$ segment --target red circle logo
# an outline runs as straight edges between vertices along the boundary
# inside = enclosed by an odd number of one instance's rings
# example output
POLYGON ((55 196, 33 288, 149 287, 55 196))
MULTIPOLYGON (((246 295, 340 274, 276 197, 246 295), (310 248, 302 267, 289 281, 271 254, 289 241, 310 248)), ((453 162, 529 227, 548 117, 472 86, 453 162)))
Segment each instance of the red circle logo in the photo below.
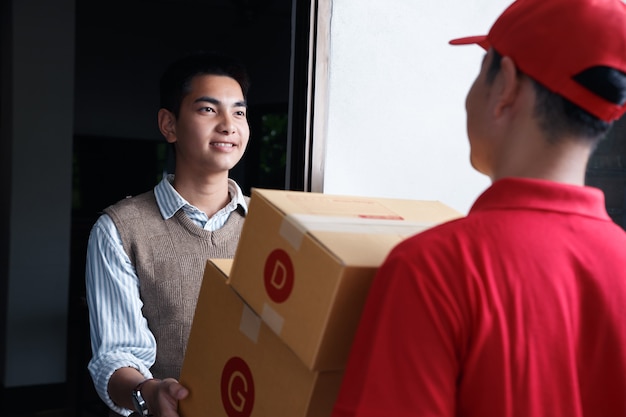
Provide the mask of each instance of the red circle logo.
POLYGON ((276 249, 270 253, 266 260, 264 270, 264 282, 266 291, 270 299, 277 303, 281 303, 288 299, 292 291, 294 283, 294 270, 292 262, 287 252, 281 249, 276 249))
POLYGON ((221 394, 223 407, 229 417, 250 417, 253 408, 255 395, 253 378, 250 369, 244 360, 238 357, 233 357, 228 360, 223 369, 221 377, 221 394))

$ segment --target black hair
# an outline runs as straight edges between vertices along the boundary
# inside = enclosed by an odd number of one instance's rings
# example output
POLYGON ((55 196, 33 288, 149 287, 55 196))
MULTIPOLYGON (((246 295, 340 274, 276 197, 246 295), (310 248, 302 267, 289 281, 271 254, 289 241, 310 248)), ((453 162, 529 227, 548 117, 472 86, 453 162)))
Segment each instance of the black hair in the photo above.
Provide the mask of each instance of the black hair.
POLYGON ((186 94, 188 94, 191 81, 194 76, 201 75, 212 75, 227 76, 232 78, 237 81, 241 88, 245 100, 250 86, 250 81, 246 68, 238 59, 212 51, 196 51, 172 63, 165 71, 161 77, 160 82, 160 107, 169 110, 178 118, 181 103, 186 94))
MULTIPOLYGON (((598 118, 562 96, 551 91, 531 77, 529 77, 533 82, 537 98, 534 112, 542 129, 550 140, 555 141, 561 136, 568 135, 587 138, 593 144, 597 143, 600 139, 604 137, 614 122, 607 122, 598 118)), ((621 105, 626 102, 626 74, 613 68, 602 66, 596 66, 583 71, 574 77, 577 82, 598 96, 616 104, 621 105)), ((499 70, 502 57, 497 51, 493 50, 493 58, 490 66, 487 70, 487 82, 492 83, 499 70)))

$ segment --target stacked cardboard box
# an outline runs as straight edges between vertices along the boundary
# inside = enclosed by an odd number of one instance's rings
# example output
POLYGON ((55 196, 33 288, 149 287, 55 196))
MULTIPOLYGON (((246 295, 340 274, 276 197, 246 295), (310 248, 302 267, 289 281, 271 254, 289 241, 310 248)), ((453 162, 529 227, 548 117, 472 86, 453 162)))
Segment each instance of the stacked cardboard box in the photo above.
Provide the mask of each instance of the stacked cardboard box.
POLYGON ((249 211, 234 260, 208 262, 180 381, 191 389, 191 396, 180 404, 182 417, 211 416, 245 417, 252 416, 295 417, 328 416, 336 396, 349 351, 372 278, 391 248, 403 239, 437 224, 460 216, 458 212, 439 202, 329 195, 317 193, 253 189, 249 211))
POLYGON ((233 417, 260 416, 329 416, 341 380, 342 372, 311 372, 228 284, 226 280, 232 260, 211 260, 207 264, 186 355, 184 367, 180 380, 182 384, 190 388, 190 396, 180 403, 180 413, 182 417, 221 416, 233 417))

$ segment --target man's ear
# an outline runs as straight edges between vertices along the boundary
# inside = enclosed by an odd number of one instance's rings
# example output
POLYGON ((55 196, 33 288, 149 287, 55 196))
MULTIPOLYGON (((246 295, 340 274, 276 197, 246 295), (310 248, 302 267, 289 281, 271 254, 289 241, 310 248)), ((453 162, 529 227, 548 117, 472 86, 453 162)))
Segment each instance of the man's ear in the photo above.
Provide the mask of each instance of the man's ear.
POLYGON ((165 138, 168 143, 172 143, 176 142, 177 138, 176 133, 176 118, 172 112, 166 109, 162 108, 158 111, 158 126, 160 131, 165 138))
POLYGON ((501 82, 499 86, 498 99, 495 110, 495 115, 500 116, 508 108, 514 104, 518 97, 520 89, 520 84, 521 78, 514 62, 510 57, 504 56, 501 60, 501 66, 500 70, 501 82))

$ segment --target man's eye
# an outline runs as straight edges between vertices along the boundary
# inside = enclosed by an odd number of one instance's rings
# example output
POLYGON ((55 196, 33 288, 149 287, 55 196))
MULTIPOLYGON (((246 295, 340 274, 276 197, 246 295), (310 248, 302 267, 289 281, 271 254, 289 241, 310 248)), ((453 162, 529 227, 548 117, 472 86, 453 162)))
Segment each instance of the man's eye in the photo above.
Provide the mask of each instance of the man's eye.
POLYGON ((234 113, 238 116, 242 116, 245 117, 246 114, 245 111, 237 111, 234 113))
POLYGON ((215 112, 215 110, 213 108, 209 107, 203 107, 202 106, 201 111, 206 112, 215 112))

